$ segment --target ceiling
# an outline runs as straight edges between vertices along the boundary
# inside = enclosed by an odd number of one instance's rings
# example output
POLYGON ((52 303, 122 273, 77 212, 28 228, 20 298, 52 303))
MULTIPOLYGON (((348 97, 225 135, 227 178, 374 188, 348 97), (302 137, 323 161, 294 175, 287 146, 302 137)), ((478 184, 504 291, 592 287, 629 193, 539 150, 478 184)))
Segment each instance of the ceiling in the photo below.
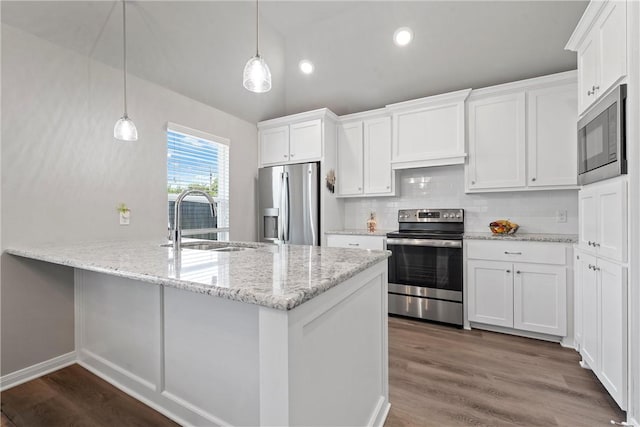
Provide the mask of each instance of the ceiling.
MULTIPOLYGON (((387 104, 465 88, 477 88, 576 68, 576 53, 564 51, 564 46, 587 5, 585 1, 260 1, 260 51, 272 70, 273 90, 265 94, 253 94, 243 89, 241 78, 244 64, 255 52, 255 2, 235 1, 128 1, 128 65, 130 73, 252 122, 326 106, 339 115, 382 107, 387 104), (414 41, 403 49, 392 43, 393 32, 400 26, 409 26, 415 31, 414 41), (316 71, 311 75, 301 75, 297 63, 304 58, 312 60, 316 71)), ((21 29, 115 67, 121 67, 121 9, 118 3, 110 1, 2 1, 2 22, 21 29)))

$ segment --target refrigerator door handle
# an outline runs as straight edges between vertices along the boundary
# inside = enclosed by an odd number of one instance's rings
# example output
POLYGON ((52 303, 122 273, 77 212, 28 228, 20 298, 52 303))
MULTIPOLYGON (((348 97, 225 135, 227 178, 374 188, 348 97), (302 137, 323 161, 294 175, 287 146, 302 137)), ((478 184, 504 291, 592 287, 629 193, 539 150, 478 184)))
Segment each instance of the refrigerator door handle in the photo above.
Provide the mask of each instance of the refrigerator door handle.
POLYGON ((285 203, 284 216, 285 220, 283 224, 283 236, 285 242, 289 241, 290 215, 290 202, 289 179, 289 174, 285 170, 284 174, 284 205, 285 203))
POLYGON ((278 241, 284 241, 284 229, 285 213, 283 201, 284 199, 284 172, 280 172, 280 195, 279 206, 278 229, 278 241))

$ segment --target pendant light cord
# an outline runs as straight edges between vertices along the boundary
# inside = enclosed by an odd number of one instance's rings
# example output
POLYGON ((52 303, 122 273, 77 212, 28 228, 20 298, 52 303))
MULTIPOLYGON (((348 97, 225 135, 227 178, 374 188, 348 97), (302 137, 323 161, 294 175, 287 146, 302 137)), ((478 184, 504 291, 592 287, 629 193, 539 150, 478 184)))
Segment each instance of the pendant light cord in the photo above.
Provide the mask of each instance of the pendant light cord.
POLYGON ((126 49, 127 45, 126 40, 126 0, 122 0, 123 12, 123 71, 124 93, 124 117, 127 117, 127 58, 126 49))
POLYGON ((258 0, 256 0, 256 56, 259 57, 259 17, 258 0))

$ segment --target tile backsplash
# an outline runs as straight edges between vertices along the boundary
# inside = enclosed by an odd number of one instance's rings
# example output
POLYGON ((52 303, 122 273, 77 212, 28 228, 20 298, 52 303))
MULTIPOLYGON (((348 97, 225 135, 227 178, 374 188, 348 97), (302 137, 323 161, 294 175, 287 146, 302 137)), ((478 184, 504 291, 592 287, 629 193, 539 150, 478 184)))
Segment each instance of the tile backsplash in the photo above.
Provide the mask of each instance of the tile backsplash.
POLYGON ((465 212, 465 231, 478 232, 489 231, 488 224, 495 219, 508 219, 520 225, 519 233, 549 233, 578 234, 578 190, 566 190, 464 194, 464 165, 449 166, 402 170, 397 172, 396 197, 362 198, 345 199, 345 228, 364 228, 370 212, 376 212, 378 228, 390 230, 397 229, 397 213, 399 209, 410 208, 463 208, 465 212), (557 211, 566 212, 566 222, 556 222, 557 211))

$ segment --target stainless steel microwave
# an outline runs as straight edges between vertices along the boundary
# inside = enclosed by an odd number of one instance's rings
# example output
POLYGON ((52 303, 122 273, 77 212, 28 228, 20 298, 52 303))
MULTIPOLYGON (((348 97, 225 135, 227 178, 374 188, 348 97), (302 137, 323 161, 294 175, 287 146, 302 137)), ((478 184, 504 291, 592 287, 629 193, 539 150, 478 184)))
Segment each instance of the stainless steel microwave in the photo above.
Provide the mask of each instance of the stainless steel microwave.
POLYGON ((578 184, 583 185, 599 181, 627 173, 625 130, 626 126, 625 119, 626 85, 619 85, 611 93, 599 100, 593 108, 578 121, 578 184))

